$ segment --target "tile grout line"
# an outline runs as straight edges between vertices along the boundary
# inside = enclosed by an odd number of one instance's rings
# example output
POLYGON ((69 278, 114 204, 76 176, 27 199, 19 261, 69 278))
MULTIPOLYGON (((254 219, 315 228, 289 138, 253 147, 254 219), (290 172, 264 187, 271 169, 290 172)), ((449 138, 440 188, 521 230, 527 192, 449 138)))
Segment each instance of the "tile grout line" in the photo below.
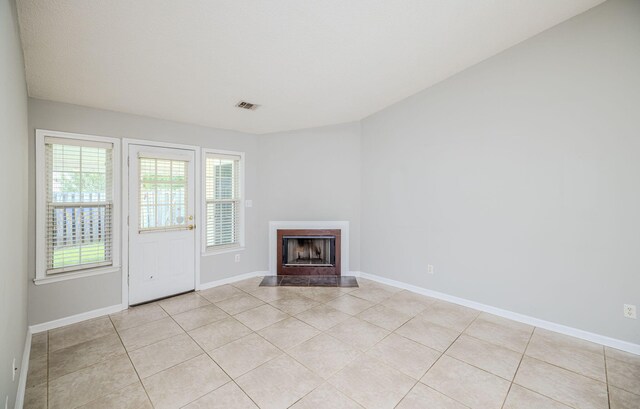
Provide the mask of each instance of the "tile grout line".
MULTIPOLYGON (((123 342, 119 332, 116 328, 110 315, 108 315, 110 321, 126 354, 129 361, 135 372, 139 382, 143 389, 148 400, 150 404, 154 407, 153 402, 150 397, 143 382, 137 369, 130 356, 129 352, 123 342)), ((125 388, 129 386, 128 384, 125 388)), ((98 399, 97 397, 94 401, 98 399)))
POLYGON ((515 379, 522 363, 524 359, 526 352, 533 337, 535 331, 535 327, 534 327, 530 335, 526 345, 522 353, 517 367, 513 374, 510 384, 500 409, 503 409, 509 396, 509 395, 514 384, 515 379))
POLYGON ((611 409, 611 395, 609 382, 608 377, 607 358, 606 349, 604 346, 602 347, 603 351, 604 366, 605 372, 605 379, 606 383, 607 395, 608 408, 611 409))

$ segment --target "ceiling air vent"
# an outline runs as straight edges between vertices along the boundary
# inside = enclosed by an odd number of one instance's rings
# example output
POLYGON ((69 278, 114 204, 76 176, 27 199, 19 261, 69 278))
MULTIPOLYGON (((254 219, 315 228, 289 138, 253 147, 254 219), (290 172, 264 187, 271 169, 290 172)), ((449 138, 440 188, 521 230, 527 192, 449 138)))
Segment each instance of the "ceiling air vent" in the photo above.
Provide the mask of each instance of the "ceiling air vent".
POLYGON ((241 101, 235 105, 237 107, 243 109, 252 110, 256 110, 259 106, 258 104, 250 103, 245 101, 241 101))

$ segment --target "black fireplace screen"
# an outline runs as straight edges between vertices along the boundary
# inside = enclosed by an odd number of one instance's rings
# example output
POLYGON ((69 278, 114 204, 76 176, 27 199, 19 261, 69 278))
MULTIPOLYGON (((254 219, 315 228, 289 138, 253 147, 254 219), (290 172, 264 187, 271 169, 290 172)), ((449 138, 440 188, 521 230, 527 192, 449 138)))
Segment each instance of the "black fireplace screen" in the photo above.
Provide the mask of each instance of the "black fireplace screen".
POLYGON ((283 236, 282 264, 286 266, 296 266, 300 267, 309 266, 319 267, 326 266, 335 266, 335 236, 283 236))

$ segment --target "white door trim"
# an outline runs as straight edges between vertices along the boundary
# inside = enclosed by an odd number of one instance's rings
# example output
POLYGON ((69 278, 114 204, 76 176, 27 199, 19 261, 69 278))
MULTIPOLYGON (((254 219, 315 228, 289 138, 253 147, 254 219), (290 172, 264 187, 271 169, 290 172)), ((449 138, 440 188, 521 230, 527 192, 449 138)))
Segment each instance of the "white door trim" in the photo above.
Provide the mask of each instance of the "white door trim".
MULTIPOLYGON (((195 155, 194 160, 195 195, 194 194, 195 206, 194 213, 196 216, 195 224, 197 229, 202 228, 203 224, 198 218, 201 213, 201 184, 200 180, 201 176, 201 149, 199 146, 170 143, 147 140, 123 138, 121 151, 122 157, 122 170, 121 175, 122 181, 121 185, 122 191, 122 217, 121 221, 122 225, 122 292, 122 304, 125 308, 129 306, 129 287, 128 283, 129 269, 129 230, 128 226, 129 212, 129 166, 128 162, 129 152, 129 145, 140 145, 152 147, 160 147, 193 150, 195 155)), ((195 290, 199 290, 201 285, 200 282, 200 234, 196 231, 195 238, 194 252, 195 270, 195 290)))

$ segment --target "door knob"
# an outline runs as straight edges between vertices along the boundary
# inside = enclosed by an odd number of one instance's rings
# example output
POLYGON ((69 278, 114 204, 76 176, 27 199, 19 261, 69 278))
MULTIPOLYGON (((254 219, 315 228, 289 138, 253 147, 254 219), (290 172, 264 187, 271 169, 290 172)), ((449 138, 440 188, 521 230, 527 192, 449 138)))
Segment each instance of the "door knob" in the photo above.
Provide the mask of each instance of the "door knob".
POLYGON ((192 224, 187 226, 188 230, 192 230, 195 229, 196 226, 192 224))

